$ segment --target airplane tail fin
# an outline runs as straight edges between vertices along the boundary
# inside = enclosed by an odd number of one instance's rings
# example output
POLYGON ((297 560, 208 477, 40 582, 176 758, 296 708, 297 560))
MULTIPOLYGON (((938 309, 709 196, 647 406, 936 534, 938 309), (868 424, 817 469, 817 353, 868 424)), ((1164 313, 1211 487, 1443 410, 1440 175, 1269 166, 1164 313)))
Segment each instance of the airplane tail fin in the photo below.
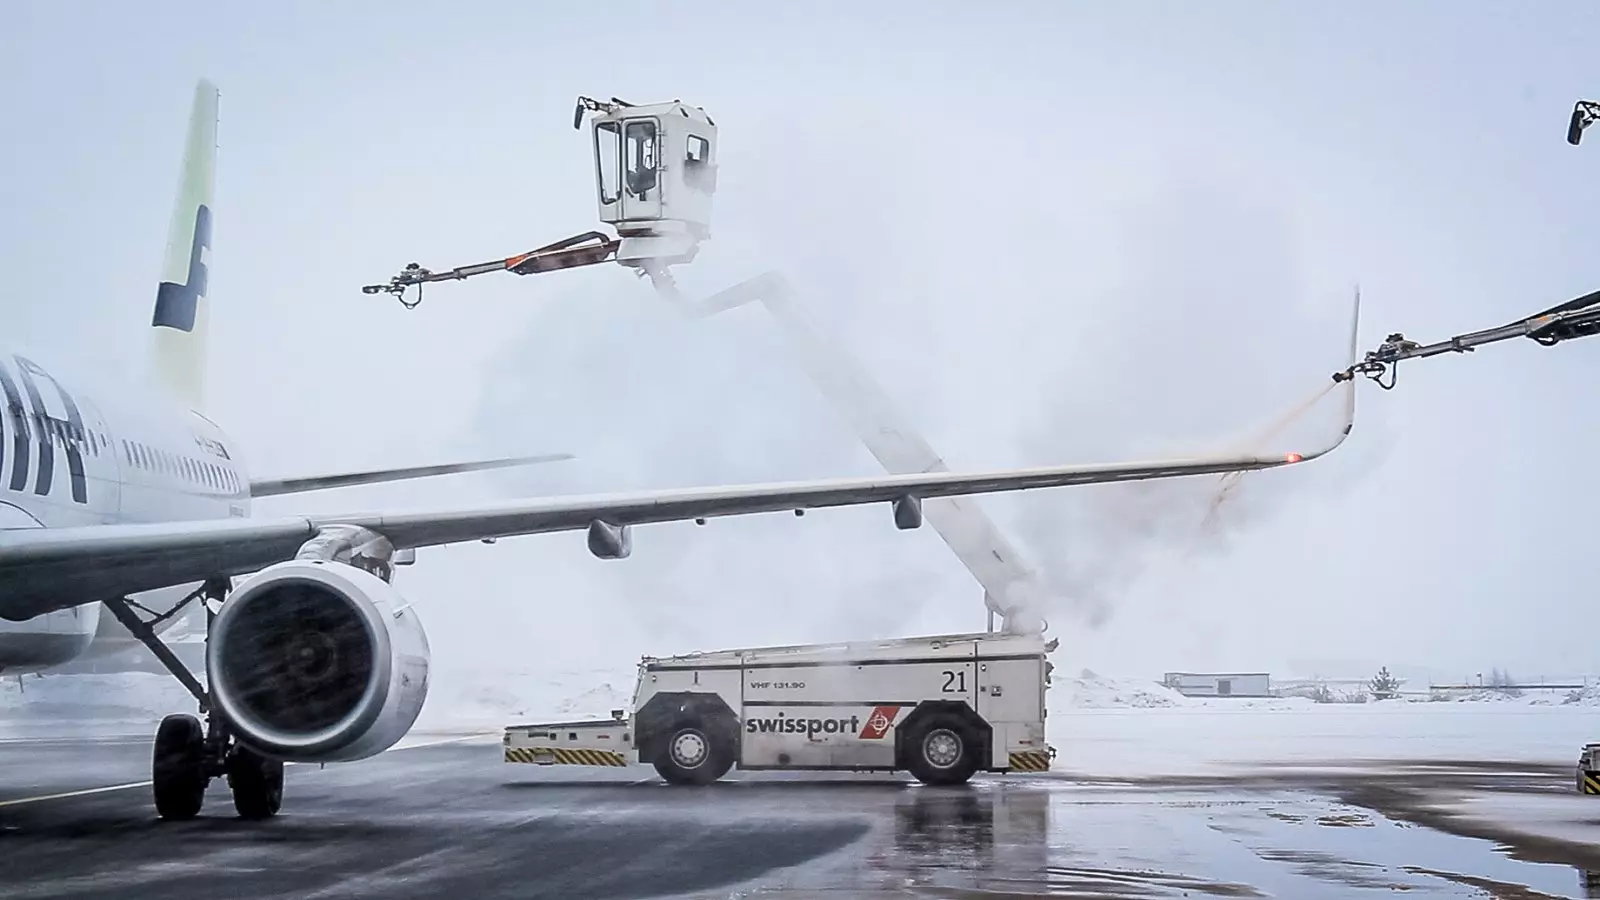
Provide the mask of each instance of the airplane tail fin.
POLYGON ((212 213, 216 155, 218 90, 210 81, 201 79, 195 89, 177 195, 168 234, 166 254, 154 306, 152 360, 156 379, 174 399, 198 411, 204 408, 209 315, 207 289, 212 230, 212 213))

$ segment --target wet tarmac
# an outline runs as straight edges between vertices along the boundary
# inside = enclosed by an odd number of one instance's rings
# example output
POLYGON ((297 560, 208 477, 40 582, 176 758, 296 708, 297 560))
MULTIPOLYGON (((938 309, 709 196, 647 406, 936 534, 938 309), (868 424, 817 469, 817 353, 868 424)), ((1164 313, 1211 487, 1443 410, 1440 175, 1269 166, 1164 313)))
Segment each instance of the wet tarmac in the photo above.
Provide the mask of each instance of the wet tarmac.
POLYGON ((740 775, 706 788, 665 787, 648 767, 598 771, 505 764, 493 737, 428 744, 417 745, 354 764, 290 767, 283 814, 261 824, 236 820, 225 786, 215 783, 200 820, 163 824, 154 815, 146 783, 150 738, 0 738, 0 898, 431 897, 475 898, 796 897, 1070 897, 1074 898, 1423 896, 1529 898, 1586 896, 1584 869, 1600 870, 1600 847, 1580 841, 1543 841, 1514 833, 1472 834, 1481 825, 1433 805, 1442 792, 1571 793, 1570 771, 1464 762, 1408 768, 1368 762, 1351 771, 1254 769, 1237 775, 1138 781, 1047 776, 982 778, 960 789, 928 789, 900 779, 862 776, 740 775))

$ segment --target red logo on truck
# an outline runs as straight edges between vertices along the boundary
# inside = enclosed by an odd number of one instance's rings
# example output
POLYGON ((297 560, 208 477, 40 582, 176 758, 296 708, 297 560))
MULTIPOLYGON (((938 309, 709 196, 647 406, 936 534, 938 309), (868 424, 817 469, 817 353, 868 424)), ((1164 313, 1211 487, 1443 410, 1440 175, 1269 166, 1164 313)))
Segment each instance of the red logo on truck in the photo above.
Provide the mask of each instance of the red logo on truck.
POLYGON ((859 735, 860 739, 874 740, 883 738, 887 732, 892 726, 898 714, 899 706, 880 706, 873 709, 859 735))

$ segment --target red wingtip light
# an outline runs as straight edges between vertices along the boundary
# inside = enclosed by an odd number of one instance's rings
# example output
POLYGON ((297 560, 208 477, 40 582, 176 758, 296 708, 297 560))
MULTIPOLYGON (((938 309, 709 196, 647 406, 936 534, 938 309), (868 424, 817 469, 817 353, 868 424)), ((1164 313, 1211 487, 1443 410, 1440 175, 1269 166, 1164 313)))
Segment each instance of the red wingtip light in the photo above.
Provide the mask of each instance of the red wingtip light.
POLYGON ((1286 454, 1285 459, 1287 463, 1295 463, 1303 460, 1303 456, 1298 453, 1291 452, 1291 453, 1286 454))

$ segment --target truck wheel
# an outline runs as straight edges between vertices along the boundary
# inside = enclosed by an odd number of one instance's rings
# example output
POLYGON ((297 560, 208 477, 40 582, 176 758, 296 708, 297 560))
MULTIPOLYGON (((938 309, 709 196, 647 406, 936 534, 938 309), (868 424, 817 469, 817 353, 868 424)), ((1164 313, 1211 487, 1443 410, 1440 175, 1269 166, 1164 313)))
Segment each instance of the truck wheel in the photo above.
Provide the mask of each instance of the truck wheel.
POLYGON ((733 762, 731 748, 712 730, 705 727, 698 720, 681 724, 672 731, 654 765, 659 774, 671 785, 702 785, 714 782, 727 772, 733 762))
POLYGON ((961 720, 949 715, 933 715, 924 720, 906 742, 906 767, 920 782, 930 785, 959 785, 969 780, 978 767, 979 750, 977 739, 961 720))

